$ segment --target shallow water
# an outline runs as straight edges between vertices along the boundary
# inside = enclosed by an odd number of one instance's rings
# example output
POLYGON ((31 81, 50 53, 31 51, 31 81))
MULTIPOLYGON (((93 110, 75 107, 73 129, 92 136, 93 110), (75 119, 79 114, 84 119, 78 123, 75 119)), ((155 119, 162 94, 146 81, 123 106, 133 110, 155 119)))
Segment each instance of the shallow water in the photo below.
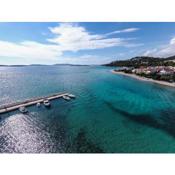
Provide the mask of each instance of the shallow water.
POLYGON ((0 67, 0 105, 38 96, 47 95, 57 92, 66 91, 75 94, 77 98, 68 102, 61 99, 51 101, 52 108, 46 109, 43 105, 40 109, 34 106, 28 108, 29 112, 26 116, 17 111, 11 112, 0 116, 0 152, 4 153, 44 153, 48 152, 75 153, 85 152, 96 153, 100 152, 111 153, 170 152, 175 152, 175 89, 147 82, 140 81, 120 75, 112 74, 109 67, 91 66, 30 66, 26 67, 0 67))

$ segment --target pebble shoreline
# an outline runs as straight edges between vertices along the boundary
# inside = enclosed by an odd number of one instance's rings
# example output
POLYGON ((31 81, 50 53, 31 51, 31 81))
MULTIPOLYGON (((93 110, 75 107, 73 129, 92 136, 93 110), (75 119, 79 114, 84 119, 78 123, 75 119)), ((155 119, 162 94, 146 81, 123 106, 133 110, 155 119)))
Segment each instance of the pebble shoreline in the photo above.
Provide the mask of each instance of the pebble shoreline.
POLYGON ((171 87, 175 87, 175 83, 171 83, 163 81, 155 80, 154 80, 150 78, 141 77, 137 75, 133 74, 123 73, 125 72, 119 72, 112 70, 112 73, 117 74, 118 74, 130 77, 143 81, 151 82, 154 83, 162 85, 171 87))

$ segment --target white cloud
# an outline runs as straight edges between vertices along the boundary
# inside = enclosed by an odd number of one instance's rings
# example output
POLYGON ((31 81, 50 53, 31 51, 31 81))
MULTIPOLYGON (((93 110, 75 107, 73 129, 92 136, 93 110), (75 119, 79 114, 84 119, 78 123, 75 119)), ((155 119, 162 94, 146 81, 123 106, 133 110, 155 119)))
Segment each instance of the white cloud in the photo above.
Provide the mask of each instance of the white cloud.
POLYGON ((48 41, 59 45, 62 51, 75 51, 84 50, 97 49, 110 47, 117 46, 124 46, 128 44, 127 41, 129 39, 119 38, 106 38, 106 34, 102 35, 94 34, 89 33, 85 28, 77 25, 78 24, 65 23, 61 23, 60 25, 56 27, 50 28, 50 30, 54 35, 55 33, 55 37, 50 39, 47 39, 48 41))
POLYGON ((8 41, 4 41, 0 40, 0 57, 10 57, 15 59, 19 58, 20 59, 31 60, 31 63, 40 61, 33 61, 36 60, 40 60, 41 62, 47 60, 47 62, 55 60, 55 62, 62 57, 65 51, 73 51, 73 52, 82 50, 86 50, 99 49, 117 46, 128 47, 135 47, 140 45, 131 42, 132 38, 123 38, 113 37, 111 38, 107 36, 113 33, 121 33, 132 32, 138 30, 137 28, 130 28, 119 31, 115 31, 110 33, 101 35, 99 34, 93 34, 87 31, 85 28, 74 23, 59 23, 61 24, 55 27, 49 28, 50 32, 55 36, 52 38, 45 38, 49 43, 42 43, 35 41, 25 41, 17 43, 8 41))
POLYGON ((170 41, 171 46, 172 45, 175 44, 175 37, 173 37, 170 41))
POLYGON ((126 33, 134 32, 140 30, 139 28, 126 28, 128 29, 118 30, 114 31, 106 34, 106 36, 113 35, 113 34, 126 33))
POLYGON ((59 49, 55 46, 54 45, 50 45, 42 44, 37 42, 31 41, 26 41, 19 43, 15 43, 4 41, 0 41, 0 56, 7 57, 12 57, 27 58, 44 59, 54 59, 58 56, 62 54, 59 49))
POLYGON ((164 45, 158 48, 150 49, 152 50, 148 50, 143 54, 146 56, 162 57, 167 57, 175 55, 175 37, 171 39, 167 45, 164 45))
POLYGON ((132 32, 139 30, 139 28, 126 28, 128 29, 124 29, 120 31, 117 32, 121 33, 125 33, 132 32))
POLYGON ((99 65, 111 62, 113 59, 112 57, 108 57, 95 55, 89 55, 87 54, 85 55, 73 57, 61 57, 63 58, 59 59, 58 64, 66 63, 73 64, 88 65, 99 65))

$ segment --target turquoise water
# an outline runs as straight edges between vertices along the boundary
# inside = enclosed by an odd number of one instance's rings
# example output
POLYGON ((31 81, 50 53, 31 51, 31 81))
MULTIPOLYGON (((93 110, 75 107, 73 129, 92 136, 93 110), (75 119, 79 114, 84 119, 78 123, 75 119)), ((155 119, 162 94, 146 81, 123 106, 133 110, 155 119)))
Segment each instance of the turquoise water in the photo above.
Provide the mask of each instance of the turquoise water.
POLYGON ((29 112, 27 115, 20 114, 18 110, 0 116, 0 152, 13 153, 44 153, 48 152, 53 153, 78 153, 82 152, 97 153, 140 153, 175 152, 175 89, 159 85, 152 83, 144 82, 120 75, 115 75, 110 72, 111 68, 98 66, 30 66, 26 67, 0 67, 0 105, 38 96, 47 95, 57 92, 66 91, 75 94, 77 98, 68 102, 62 99, 51 101, 52 108, 48 109, 43 106, 40 108, 33 106, 28 108, 29 112))

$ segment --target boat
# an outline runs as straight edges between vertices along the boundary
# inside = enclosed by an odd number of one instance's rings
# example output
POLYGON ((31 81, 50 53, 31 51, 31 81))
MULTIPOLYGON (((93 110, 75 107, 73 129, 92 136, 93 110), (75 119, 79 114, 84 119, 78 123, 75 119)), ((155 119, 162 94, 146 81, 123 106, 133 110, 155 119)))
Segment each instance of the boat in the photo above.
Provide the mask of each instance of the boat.
POLYGON ((71 98, 75 98, 76 96, 72 94, 68 94, 67 96, 71 98))
POLYGON ((70 97, 66 96, 63 96, 62 98, 68 101, 70 100, 70 97))
POLYGON ((49 100, 44 100, 43 104, 44 104, 45 107, 50 107, 51 104, 50 104, 49 100))
POLYGON ((42 106, 40 105, 42 104, 38 102, 36 105, 38 107, 42 106))
POLYGON ((19 108, 19 111, 22 113, 27 113, 29 111, 24 107, 23 106, 19 108))

